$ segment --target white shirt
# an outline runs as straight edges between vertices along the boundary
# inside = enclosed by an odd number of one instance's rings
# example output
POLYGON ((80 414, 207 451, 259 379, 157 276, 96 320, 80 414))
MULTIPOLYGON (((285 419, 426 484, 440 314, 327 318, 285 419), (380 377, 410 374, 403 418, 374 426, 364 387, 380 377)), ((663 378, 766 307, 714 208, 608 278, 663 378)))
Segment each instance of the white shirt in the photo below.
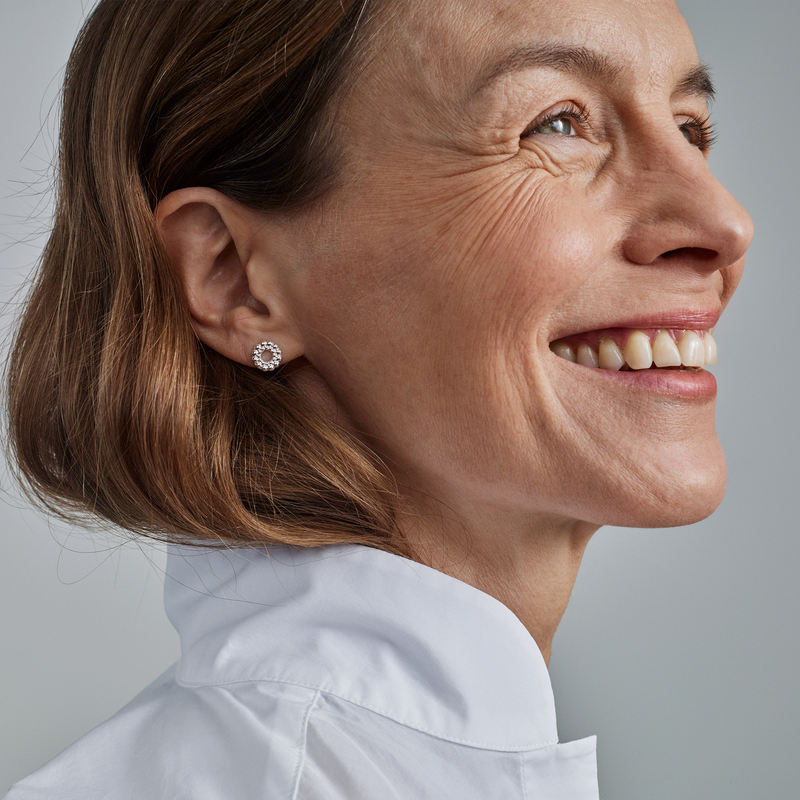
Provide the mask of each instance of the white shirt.
POLYGON ((315 800, 598 800, 594 737, 566 744, 558 744, 553 696, 547 669, 535 641, 511 611, 487 594, 435 570, 377 550, 353 545, 317 549, 221 550, 170 548, 165 595, 166 611, 181 637, 182 658, 127 706, 32 775, 13 786, 6 800, 315 800))

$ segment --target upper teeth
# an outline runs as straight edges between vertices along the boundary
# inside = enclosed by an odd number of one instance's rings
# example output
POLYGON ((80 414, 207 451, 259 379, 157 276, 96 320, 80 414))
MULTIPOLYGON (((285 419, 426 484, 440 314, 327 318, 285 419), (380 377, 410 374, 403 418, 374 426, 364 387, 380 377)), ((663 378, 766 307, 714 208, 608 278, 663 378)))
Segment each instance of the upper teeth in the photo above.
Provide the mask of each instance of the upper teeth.
POLYGON ((703 336, 692 330, 685 331, 678 341, 667 330, 661 329, 651 343, 650 336, 642 330, 633 331, 622 348, 609 336, 600 337, 597 349, 583 343, 576 348, 562 340, 552 342, 550 347, 555 354, 567 360, 587 366, 610 370, 619 370, 625 366, 633 370, 649 369, 654 363, 656 367, 682 366, 696 368, 717 364, 717 346, 710 332, 705 331, 703 336))

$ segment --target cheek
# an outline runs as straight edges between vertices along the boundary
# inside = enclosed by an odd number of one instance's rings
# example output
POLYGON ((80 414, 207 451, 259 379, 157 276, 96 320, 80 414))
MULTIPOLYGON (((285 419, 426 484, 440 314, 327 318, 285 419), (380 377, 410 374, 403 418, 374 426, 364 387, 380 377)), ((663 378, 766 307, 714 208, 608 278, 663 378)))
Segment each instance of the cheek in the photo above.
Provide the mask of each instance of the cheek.
POLYGON ((465 317, 470 317, 474 346, 497 347, 497 335, 506 336, 522 328, 535 337, 525 339, 524 345, 531 345, 556 309, 595 272, 609 251, 608 237, 601 216, 580 188, 532 171, 466 193, 436 213, 410 222, 409 229, 417 231, 409 250, 407 262, 421 266, 421 272, 407 276, 416 282, 418 295, 435 309, 441 322, 451 317, 454 324, 462 325, 465 317))
POLYGON ((359 347, 391 346, 399 337, 433 355, 438 343, 443 351, 467 342, 476 356, 495 356, 498 347, 526 348, 543 342, 546 324, 557 308, 595 272, 609 250, 607 225, 580 188, 530 169, 522 173, 489 177, 481 170, 475 175, 425 184, 396 184, 391 194, 379 191, 363 192, 371 201, 350 210, 344 218, 328 221, 325 227, 329 234, 311 257, 309 298, 322 301, 313 307, 313 320, 326 324, 328 334, 359 339, 359 347))
POLYGON ((492 483, 505 485, 504 491, 527 493, 530 480, 539 485, 555 470, 548 460, 553 394, 546 368, 549 352, 548 324, 553 316, 603 263, 608 251, 607 224, 578 187, 531 171, 479 186, 448 187, 447 192, 415 191, 416 203, 405 201, 400 191, 392 198, 374 198, 378 213, 364 207, 329 229, 337 231, 309 271, 309 296, 315 298, 307 327, 312 329, 312 357, 357 429, 380 436, 380 451, 408 469, 463 479, 485 490, 492 483))

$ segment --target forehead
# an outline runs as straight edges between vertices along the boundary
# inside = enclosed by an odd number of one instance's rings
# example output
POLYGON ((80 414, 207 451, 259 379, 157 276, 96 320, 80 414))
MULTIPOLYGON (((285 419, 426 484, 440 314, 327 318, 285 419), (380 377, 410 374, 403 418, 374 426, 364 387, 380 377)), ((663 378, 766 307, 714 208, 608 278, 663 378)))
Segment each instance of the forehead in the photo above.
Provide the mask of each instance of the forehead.
POLYGON ((403 0, 391 6, 378 37, 377 70, 402 82, 414 82, 416 89, 435 94, 469 93, 531 64, 526 56, 545 45, 553 49, 580 48, 595 55, 610 68, 603 73, 607 79, 626 77, 630 80, 646 80, 651 84, 668 85, 698 62, 692 38, 673 0, 424 0, 403 0))

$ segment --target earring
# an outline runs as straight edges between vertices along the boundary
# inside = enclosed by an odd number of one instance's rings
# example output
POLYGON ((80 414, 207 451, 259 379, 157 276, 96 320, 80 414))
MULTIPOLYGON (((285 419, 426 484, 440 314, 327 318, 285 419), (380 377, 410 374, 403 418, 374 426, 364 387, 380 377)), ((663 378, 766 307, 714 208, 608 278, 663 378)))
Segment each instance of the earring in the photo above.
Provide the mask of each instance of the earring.
POLYGON ((273 342, 262 342, 254 348, 252 355, 252 359, 256 367, 264 371, 270 371, 274 370, 280 365, 281 359, 281 352, 279 347, 273 342), (261 355, 265 350, 269 350, 272 354, 272 359, 267 362, 262 359, 261 355))

